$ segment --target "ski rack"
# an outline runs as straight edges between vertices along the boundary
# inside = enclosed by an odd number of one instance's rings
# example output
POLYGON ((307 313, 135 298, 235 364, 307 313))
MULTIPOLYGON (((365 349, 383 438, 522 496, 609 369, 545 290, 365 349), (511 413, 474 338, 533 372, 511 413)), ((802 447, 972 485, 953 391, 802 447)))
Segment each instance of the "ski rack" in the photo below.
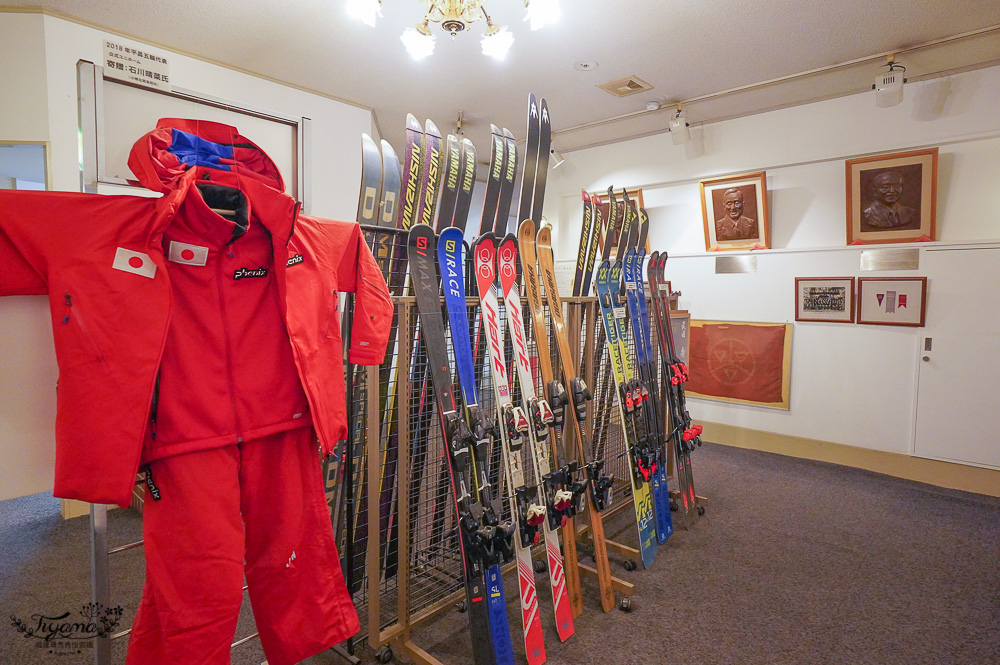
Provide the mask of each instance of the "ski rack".
MULTIPOLYGON (((421 412, 417 407, 422 398, 430 405, 434 401, 431 393, 420 395, 420 386, 410 385, 411 361, 416 354, 416 377, 427 360, 413 344, 417 320, 416 298, 396 292, 391 294, 396 307, 398 348, 389 347, 383 366, 362 368, 350 393, 351 439, 346 449, 355 453, 349 463, 359 470, 360 487, 337 489, 340 503, 337 542, 343 556, 347 548, 345 517, 347 501, 370 516, 365 525, 364 537, 368 545, 345 576, 354 587, 353 597, 363 629, 348 645, 352 653, 359 644, 378 662, 389 662, 395 652, 420 665, 442 665, 441 661, 421 647, 413 635, 422 625, 464 603, 461 561, 454 536, 455 518, 447 479, 442 452, 442 437, 433 406, 421 412), (389 371, 392 366, 399 368, 394 431, 386 433, 383 416, 389 371), (387 458, 395 467, 395 483, 383 488, 387 458), (386 571, 386 551, 395 552, 396 567, 386 571), (391 447, 396 447, 395 457, 386 455, 391 447), (400 517, 387 522, 385 515, 400 517), (417 432, 424 440, 414 440, 417 432)), ((607 472, 615 474, 614 503, 602 513, 605 518, 632 504, 625 443, 616 412, 612 407, 600 441, 594 438, 602 401, 613 407, 612 396, 599 380, 600 360, 593 362, 601 332, 596 297, 566 297, 567 320, 573 350, 590 359, 579 371, 596 396, 589 404, 585 428, 593 446, 603 451, 607 472)), ((630 570, 639 562, 638 548, 607 540, 608 550, 630 570)), ((483 411, 493 414, 494 407, 489 371, 484 372, 479 385, 483 411)), ((382 233, 394 237, 403 232, 388 228, 363 226, 370 244, 377 246, 382 233)), ((577 522, 577 535, 581 542, 589 542, 588 511, 577 522)), ((615 577, 612 586, 622 596, 632 596, 635 586, 615 577)), ((580 575, 596 586, 596 570, 582 562, 578 564, 580 575)), ((478 298, 468 297, 469 321, 473 322, 479 305, 478 298)), ((505 485, 501 493, 505 520, 509 511, 505 485)), ((662 413, 666 413, 665 390, 660 390, 662 413)), ((536 547, 532 558, 544 559, 544 552, 536 547)), ((577 442, 568 437, 567 450, 573 450, 577 442)), ((512 562, 504 568, 505 576, 514 570, 512 562)), ((668 468, 673 476, 672 450, 668 468)), ((658 362, 658 346, 653 351, 658 362)), ((450 345, 449 330, 445 342, 450 345)))

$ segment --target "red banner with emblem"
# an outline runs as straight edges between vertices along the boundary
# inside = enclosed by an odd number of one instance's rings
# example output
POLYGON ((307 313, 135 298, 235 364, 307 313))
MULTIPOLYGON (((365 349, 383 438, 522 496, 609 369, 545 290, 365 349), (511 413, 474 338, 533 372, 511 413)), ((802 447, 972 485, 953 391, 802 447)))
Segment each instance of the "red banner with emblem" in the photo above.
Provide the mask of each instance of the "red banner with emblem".
POLYGON ((785 324, 691 321, 689 379, 686 388, 687 392, 695 396, 785 408, 789 408, 789 384, 791 325, 785 324))

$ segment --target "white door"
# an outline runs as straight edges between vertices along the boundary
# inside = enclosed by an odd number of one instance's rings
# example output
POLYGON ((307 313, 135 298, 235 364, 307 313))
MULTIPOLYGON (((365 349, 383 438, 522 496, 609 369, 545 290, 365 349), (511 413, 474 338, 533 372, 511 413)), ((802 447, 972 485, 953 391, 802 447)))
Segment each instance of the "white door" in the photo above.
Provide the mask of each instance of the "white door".
POLYGON ((916 425, 914 451, 917 456, 983 465, 1000 468, 1000 249, 928 249, 924 254, 924 272, 933 276, 928 282, 926 326, 921 332, 916 425))

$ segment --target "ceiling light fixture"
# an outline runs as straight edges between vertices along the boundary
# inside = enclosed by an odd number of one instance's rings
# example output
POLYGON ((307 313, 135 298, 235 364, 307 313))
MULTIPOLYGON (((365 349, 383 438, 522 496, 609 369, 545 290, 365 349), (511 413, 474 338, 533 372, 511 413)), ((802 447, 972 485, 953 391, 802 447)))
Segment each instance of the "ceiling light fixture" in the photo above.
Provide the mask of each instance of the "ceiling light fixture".
POLYGON ((892 107, 901 103, 904 97, 903 86, 906 80, 904 76, 906 68, 895 63, 894 55, 888 55, 886 65, 887 71, 879 73, 876 77, 873 88, 876 92, 876 105, 880 108, 892 107))
MULTIPOLYGON (((401 39, 412 57, 419 60, 434 52, 435 40, 429 24, 436 23, 453 38, 481 18, 485 19, 486 26, 481 41, 482 50, 484 54, 499 60, 504 59, 514 40, 514 36, 506 27, 494 24, 484 7, 485 0, 421 0, 425 7, 422 21, 415 26, 405 29, 401 39)), ((557 21, 561 14, 558 0, 523 0, 526 11, 525 20, 530 22, 531 29, 536 30, 557 21)), ((348 14, 373 27, 377 17, 382 16, 381 10, 382 0, 346 0, 348 14)))
POLYGON ((376 18, 382 16, 380 0, 347 0, 346 5, 347 12, 350 16, 359 20, 371 27, 375 27, 376 18))
POLYGON ((690 132, 686 114, 682 109, 681 105, 678 104, 675 116, 669 120, 669 131, 671 134, 672 140, 675 145, 683 144, 690 140, 690 132))

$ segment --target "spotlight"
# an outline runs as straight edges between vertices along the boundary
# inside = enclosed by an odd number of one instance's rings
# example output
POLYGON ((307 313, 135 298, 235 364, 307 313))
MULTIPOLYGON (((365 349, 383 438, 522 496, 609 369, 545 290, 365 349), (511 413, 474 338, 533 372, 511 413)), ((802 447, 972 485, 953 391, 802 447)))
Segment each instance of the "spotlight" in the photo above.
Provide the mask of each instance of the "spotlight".
POLYGON ((550 168, 554 169, 559 167, 565 161, 563 155, 556 150, 551 148, 550 153, 550 168))
POLYGON ((683 144, 690 140, 690 132, 686 114, 679 104, 675 116, 669 120, 669 130, 671 134, 672 140, 675 145, 683 144))
POLYGON ((876 92, 876 105, 880 108, 891 107, 902 103, 904 95, 903 86, 906 80, 904 76, 905 67, 894 62, 894 55, 889 55, 887 59, 888 70, 877 75, 873 87, 876 92))

